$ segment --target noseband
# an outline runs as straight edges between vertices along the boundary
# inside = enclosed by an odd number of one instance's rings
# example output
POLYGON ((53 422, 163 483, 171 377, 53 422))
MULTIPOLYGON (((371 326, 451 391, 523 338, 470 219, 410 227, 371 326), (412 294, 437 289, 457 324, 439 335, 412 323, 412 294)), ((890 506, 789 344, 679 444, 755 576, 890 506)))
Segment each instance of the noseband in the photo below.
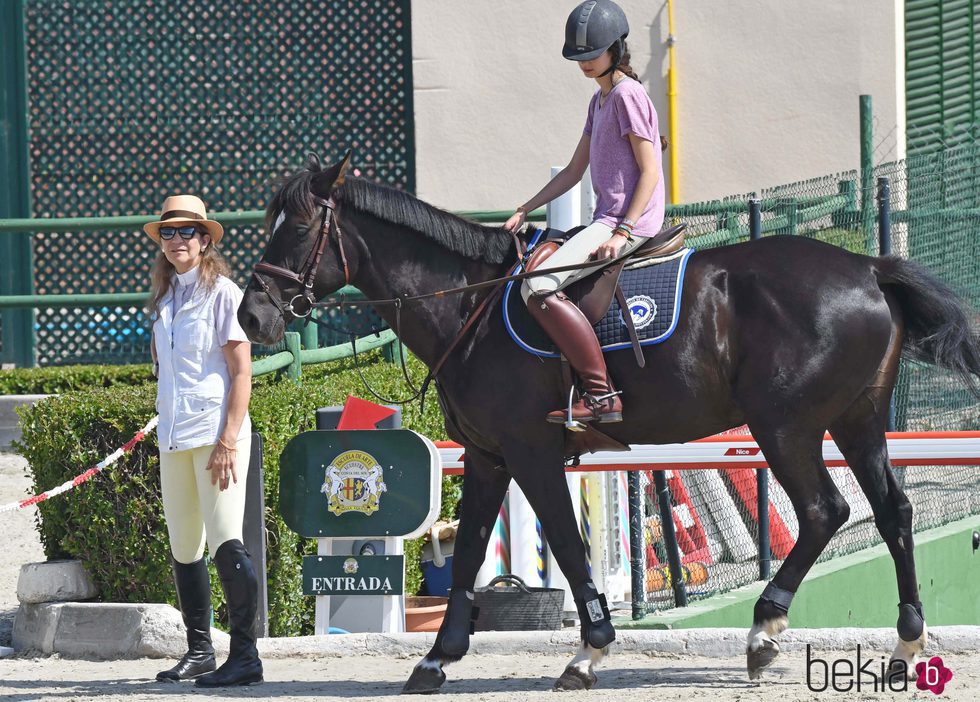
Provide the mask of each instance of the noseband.
POLYGON ((288 313, 300 319, 309 317, 316 303, 313 288, 320 261, 327 245, 331 228, 335 231, 341 260, 343 265, 346 285, 350 285, 350 274, 343 243, 343 235, 335 215, 336 204, 332 197, 326 200, 316 198, 316 204, 321 208, 319 229, 312 249, 299 273, 262 260, 253 267, 253 276, 261 288, 284 316, 288 313), (285 279, 298 283, 302 286, 302 290, 284 305, 273 294, 268 284, 258 274, 260 273, 285 279), (297 308, 297 301, 306 307, 297 308))

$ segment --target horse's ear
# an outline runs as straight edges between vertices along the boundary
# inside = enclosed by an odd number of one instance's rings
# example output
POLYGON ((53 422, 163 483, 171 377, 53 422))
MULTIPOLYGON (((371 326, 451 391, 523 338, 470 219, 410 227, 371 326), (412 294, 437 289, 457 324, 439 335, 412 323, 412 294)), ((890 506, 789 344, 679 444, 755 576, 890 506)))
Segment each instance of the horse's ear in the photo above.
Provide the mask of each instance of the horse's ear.
POLYGON ((349 149, 343 159, 339 162, 329 167, 314 177, 311 185, 311 189, 314 195, 323 199, 328 199, 336 188, 339 188, 344 182, 351 158, 351 150, 349 149))

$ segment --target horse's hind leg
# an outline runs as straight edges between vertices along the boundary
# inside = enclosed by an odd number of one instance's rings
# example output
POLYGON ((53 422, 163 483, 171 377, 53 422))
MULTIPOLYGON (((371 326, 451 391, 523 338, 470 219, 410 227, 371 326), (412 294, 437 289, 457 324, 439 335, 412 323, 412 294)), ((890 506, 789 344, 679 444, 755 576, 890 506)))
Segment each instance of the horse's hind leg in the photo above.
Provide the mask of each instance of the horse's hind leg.
POLYGON ((431 651, 416 665, 402 693, 432 693, 439 689, 447 677, 442 669, 444 665, 461 659, 468 649, 472 615, 475 579, 484 559, 491 532, 510 481, 509 473, 495 467, 493 458, 467 447, 464 460, 464 475, 460 517, 453 560, 453 585, 446 614, 431 651))
POLYGON ((766 587, 755 606, 753 625, 747 641, 747 668, 750 679, 758 679, 763 669, 769 666, 780 652, 775 637, 788 627, 788 612, 793 598, 803 579, 835 533, 848 519, 849 507, 832 480, 822 459, 822 430, 753 425, 750 420, 749 425, 773 472, 792 502, 799 521, 799 538, 772 580, 766 587))
POLYGON ((598 592, 589 575, 586 563, 585 549, 577 527, 572 501, 564 479, 561 444, 556 441, 554 446, 543 440, 532 447, 523 446, 506 456, 515 478, 542 524, 550 549, 569 584, 581 620, 581 648, 555 683, 554 690, 570 690, 589 689, 598 681, 593 667, 601 661, 615 636, 604 595, 598 592))
POLYGON ((890 669, 893 675, 914 678, 914 663, 917 655, 923 651, 927 642, 927 633, 919 598, 913 551, 912 506, 899 485, 889 463, 884 432, 890 386, 886 388, 871 388, 838 420, 832 425, 830 431, 870 503, 878 530, 888 547, 895 564, 899 596, 898 643, 891 657, 890 669))

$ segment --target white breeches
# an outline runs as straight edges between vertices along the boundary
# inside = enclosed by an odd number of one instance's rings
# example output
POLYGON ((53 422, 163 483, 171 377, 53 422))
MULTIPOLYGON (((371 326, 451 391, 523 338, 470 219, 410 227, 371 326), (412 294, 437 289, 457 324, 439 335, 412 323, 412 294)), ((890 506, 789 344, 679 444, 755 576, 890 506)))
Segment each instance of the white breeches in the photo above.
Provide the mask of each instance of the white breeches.
POLYGON ((203 557, 205 541, 212 556, 221 544, 232 539, 243 540, 242 534, 246 491, 246 480, 250 453, 251 435, 237 441, 236 465, 237 483, 231 480, 227 489, 221 492, 219 485, 211 483, 211 474, 207 467, 214 444, 187 450, 160 454, 161 487, 164 511, 173 556, 179 563, 189 564, 203 557))

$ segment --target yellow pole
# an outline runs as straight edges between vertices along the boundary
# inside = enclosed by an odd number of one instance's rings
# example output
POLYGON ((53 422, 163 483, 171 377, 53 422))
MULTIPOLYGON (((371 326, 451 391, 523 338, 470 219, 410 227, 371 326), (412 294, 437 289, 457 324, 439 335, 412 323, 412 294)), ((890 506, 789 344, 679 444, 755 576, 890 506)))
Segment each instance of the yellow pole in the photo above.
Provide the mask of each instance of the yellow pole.
POLYGON ((674 47, 675 43, 673 17, 673 0, 667 0, 668 16, 668 75, 667 86, 668 108, 669 138, 670 203, 676 204, 680 202, 679 137, 677 102, 677 71, 675 63, 674 47))

